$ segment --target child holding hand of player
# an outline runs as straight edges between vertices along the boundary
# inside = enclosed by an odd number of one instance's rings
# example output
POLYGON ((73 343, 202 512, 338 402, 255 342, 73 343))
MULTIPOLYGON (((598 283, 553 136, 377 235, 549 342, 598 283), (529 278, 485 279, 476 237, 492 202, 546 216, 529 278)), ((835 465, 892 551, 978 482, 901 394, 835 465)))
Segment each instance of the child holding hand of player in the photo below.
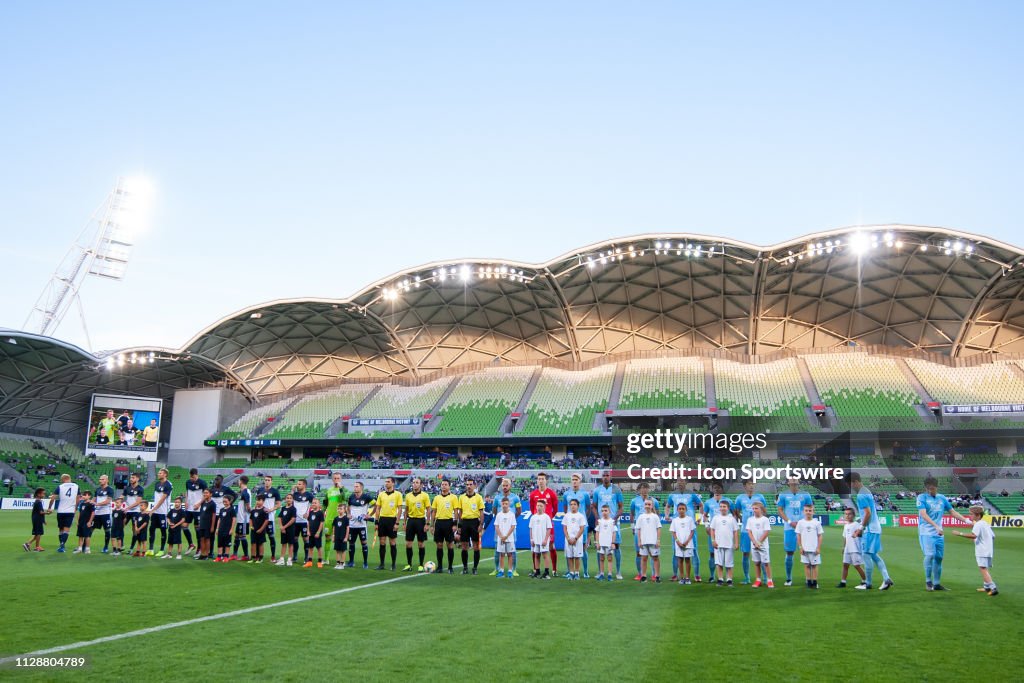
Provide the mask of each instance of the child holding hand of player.
POLYGON ((723 499, 719 504, 719 511, 711 521, 710 526, 710 536, 714 553, 715 566, 718 586, 726 585, 731 588, 733 584, 734 550, 739 544, 738 523, 730 508, 730 502, 723 499))
POLYGON ((823 529, 819 520, 813 518, 813 505, 805 505, 803 509, 804 517, 798 521, 795 528, 801 560, 804 567, 807 588, 818 589, 818 571, 821 561, 821 546, 823 535, 823 529))
POLYGON ((541 578, 549 580, 551 576, 550 544, 553 536, 553 525, 550 517, 545 513, 546 501, 541 499, 537 501, 537 513, 530 518, 529 525, 534 571, 529 575, 533 578, 541 578), (544 564, 544 571, 542 576, 540 571, 542 563, 544 564))
POLYGON ((761 587, 763 578, 768 588, 774 588, 770 565, 770 557, 769 538, 771 527, 771 522, 767 517, 765 508, 761 501, 753 502, 753 514, 747 521, 745 532, 751 540, 751 558, 755 567, 755 580, 752 585, 754 589, 761 587))
POLYGON ((856 514, 854 508, 845 508, 844 513, 845 524, 843 530, 844 543, 843 554, 843 563, 841 579, 837 586, 839 588, 846 588, 848 572, 851 565, 857 571, 861 578, 861 583, 856 588, 866 590, 866 577, 862 553, 861 539, 859 533, 864 526, 856 519, 856 514))
POLYGON ((614 581, 612 566, 616 545, 618 526, 616 522, 611 516, 610 506, 602 504, 601 517, 597 522, 595 532, 596 537, 599 571, 596 580, 614 581))
POLYGON ((978 592, 984 592, 991 596, 998 595, 999 591, 990 573, 994 552, 994 533, 988 523, 983 520, 984 510, 983 506, 972 506, 969 511, 974 524, 970 533, 956 532, 958 536, 973 539, 975 543, 976 561, 983 579, 983 587, 978 589, 978 592))
POLYGON ((496 546, 495 551, 499 556, 499 569, 496 575, 498 579, 504 577, 513 578, 513 560, 515 549, 516 516, 511 510, 509 497, 505 496, 501 501, 501 509, 495 516, 494 520, 496 539, 496 546))

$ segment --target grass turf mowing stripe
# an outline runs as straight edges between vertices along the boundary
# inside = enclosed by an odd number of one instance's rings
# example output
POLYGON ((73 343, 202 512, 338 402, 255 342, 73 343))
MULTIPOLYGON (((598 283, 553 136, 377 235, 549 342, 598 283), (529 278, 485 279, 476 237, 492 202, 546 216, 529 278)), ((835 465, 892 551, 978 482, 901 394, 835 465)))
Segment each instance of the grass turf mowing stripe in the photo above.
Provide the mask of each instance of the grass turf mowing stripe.
MULTIPOLYGON (((339 595, 359 590, 398 582, 428 575, 424 572, 384 580, 286 600, 195 618, 93 639, 6 657, 0 658, 0 666, 11 663, 20 658, 44 656, 154 633, 172 629, 261 611, 339 595)), ((493 555, 486 558, 481 558, 480 563, 493 559, 493 555)), ((465 565, 461 564, 452 568, 461 568, 465 565)), ((516 554, 528 551, 518 550, 516 554)))

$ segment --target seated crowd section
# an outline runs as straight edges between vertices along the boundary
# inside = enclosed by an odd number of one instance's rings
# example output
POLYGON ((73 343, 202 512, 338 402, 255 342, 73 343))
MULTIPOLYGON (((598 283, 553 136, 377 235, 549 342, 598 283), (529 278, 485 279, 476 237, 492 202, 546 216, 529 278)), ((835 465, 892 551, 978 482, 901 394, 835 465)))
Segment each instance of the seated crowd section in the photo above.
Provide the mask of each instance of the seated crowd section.
POLYGON ((457 438, 591 436, 609 433, 601 419, 606 412, 615 415, 716 412, 734 418, 759 418, 767 431, 778 433, 822 432, 915 431, 951 429, 1022 428, 1024 421, 1008 418, 947 417, 943 423, 925 409, 930 400, 948 404, 1024 404, 1024 368, 1021 361, 1001 361, 957 368, 917 358, 906 359, 853 351, 816 353, 761 362, 698 357, 641 358, 605 363, 579 370, 533 365, 502 365, 431 379, 419 384, 376 382, 346 384, 258 404, 213 438, 345 439, 414 438, 429 440, 457 438), (380 426, 343 428, 343 418, 401 419, 415 426, 396 427, 380 426), (814 393, 834 418, 833 424, 821 423, 812 412, 814 393), (800 362, 806 364, 807 380, 802 376, 800 362))

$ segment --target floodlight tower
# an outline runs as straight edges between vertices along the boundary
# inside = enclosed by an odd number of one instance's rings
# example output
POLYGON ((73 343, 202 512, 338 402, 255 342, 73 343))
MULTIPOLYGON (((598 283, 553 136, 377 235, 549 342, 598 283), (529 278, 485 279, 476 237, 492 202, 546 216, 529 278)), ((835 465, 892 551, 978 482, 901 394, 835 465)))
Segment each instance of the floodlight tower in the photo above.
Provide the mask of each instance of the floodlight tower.
POLYGON ((77 304, 88 346, 91 346, 79 292, 86 278, 90 275, 118 282, 124 278, 134 241, 134 233, 143 223, 151 194, 151 185, 143 178, 119 177, 114 188, 91 216, 45 287, 25 322, 24 329, 42 335, 52 334, 60 324, 73 302, 77 304))

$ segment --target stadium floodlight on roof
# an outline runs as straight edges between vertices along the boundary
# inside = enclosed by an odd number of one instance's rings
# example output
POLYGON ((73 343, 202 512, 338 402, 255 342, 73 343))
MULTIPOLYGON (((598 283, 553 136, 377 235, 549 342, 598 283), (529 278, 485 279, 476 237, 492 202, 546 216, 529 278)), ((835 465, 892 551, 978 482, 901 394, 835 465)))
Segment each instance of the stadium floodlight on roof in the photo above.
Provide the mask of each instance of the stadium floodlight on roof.
POLYGON ((152 191, 152 185, 144 178, 120 177, 99 208, 94 212, 45 287, 25 322, 24 329, 43 335, 51 335, 59 325, 73 302, 77 302, 87 340, 90 344, 78 292, 88 275, 120 281, 125 275, 137 231, 144 226, 152 191))

